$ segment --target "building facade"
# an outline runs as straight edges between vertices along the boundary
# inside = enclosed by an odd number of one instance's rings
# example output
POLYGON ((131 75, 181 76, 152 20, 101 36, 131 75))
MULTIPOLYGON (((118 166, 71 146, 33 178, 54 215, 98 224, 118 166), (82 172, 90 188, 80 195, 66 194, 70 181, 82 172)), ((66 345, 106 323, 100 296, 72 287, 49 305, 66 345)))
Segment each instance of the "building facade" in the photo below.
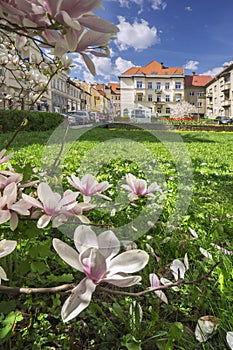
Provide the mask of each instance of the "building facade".
POLYGON ((212 76, 196 75, 194 71, 191 75, 186 75, 185 78, 185 96, 184 94, 185 101, 195 106, 197 111, 198 111, 198 118, 201 117, 201 118, 205 117, 206 113, 206 87, 205 89, 206 84, 212 80, 212 76))
POLYGON ((218 116, 226 116, 228 117, 233 116, 233 64, 230 64, 221 72, 217 75, 209 82, 205 85, 206 91, 206 114, 208 118, 215 118, 218 116))
POLYGON ((151 110, 151 114, 157 116, 170 114, 170 105, 184 100, 184 81, 185 77, 183 68, 179 67, 171 67, 173 68, 166 67, 161 63, 154 61, 143 67, 133 67, 123 73, 119 76, 120 82, 120 87, 121 115, 123 116, 128 115, 129 111, 135 109, 146 109, 151 110))

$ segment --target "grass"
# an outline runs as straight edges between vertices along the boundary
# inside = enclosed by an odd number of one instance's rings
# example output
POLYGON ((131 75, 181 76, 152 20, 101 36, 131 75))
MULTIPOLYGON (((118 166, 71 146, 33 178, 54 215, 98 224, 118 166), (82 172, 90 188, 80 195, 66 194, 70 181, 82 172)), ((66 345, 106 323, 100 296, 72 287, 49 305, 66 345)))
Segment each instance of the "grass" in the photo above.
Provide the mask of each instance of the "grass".
MULTIPOLYGON (((65 176, 74 173, 81 175, 89 171, 96 175, 98 179, 117 184, 121 182, 127 172, 147 178, 149 183, 156 179, 166 190, 166 197, 156 219, 150 218, 153 224, 147 225, 147 211, 141 211, 144 204, 140 204, 135 216, 140 215, 141 221, 137 222, 135 241, 139 248, 149 251, 148 243, 160 258, 158 263, 151 253, 149 264, 142 272, 142 284, 137 290, 147 289, 149 285, 148 275, 153 272, 170 278, 169 265, 175 257, 183 261, 185 253, 188 254, 190 266, 185 279, 192 280, 208 272, 212 264, 219 262, 211 277, 197 285, 181 286, 177 293, 171 290, 165 291, 169 301, 168 305, 160 303, 154 294, 143 296, 135 301, 130 297, 107 295, 100 292, 96 293, 90 306, 78 317, 67 324, 61 323, 60 310, 66 296, 21 296, 14 298, 3 296, 0 305, 2 328, 4 330, 4 318, 7 314, 3 306, 9 303, 7 311, 19 310, 23 316, 8 339, 0 336, 6 349, 51 349, 59 346, 63 349, 93 349, 194 350, 227 350, 226 332, 233 330, 232 303, 232 289, 233 269, 232 256, 223 254, 214 244, 233 252, 232 236, 233 232, 233 193, 232 189, 233 169, 233 133, 195 132, 161 132, 151 133, 145 130, 120 130, 96 128, 82 134, 78 131, 70 131, 60 167, 63 177, 63 187, 68 186, 65 176), (199 343, 195 338, 194 331, 198 318, 210 314, 218 319, 219 327, 206 343, 199 343), (200 252, 200 246, 212 255, 212 259, 208 259, 200 252), (190 228, 196 232, 198 238, 194 240, 190 228), (140 319, 140 309, 144 313, 140 319)), ((81 276, 60 261, 51 248, 51 237, 58 237, 65 240, 72 245, 71 241, 56 229, 38 230, 33 223, 28 222, 20 224, 18 230, 11 234, 6 224, 2 229, 3 236, 20 241, 20 249, 11 255, 11 269, 6 269, 11 280, 9 284, 39 286, 54 285, 80 280, 81 276)), ((37 173, 51 166, 59 149, 59 143, 63 136, 59 133, 49 139, 51 132, 31 133, 22 132, 11 147, 15 154, 11 162, 14 167, 36 177, 37 173)), ((109 210, 93 213, 92 220, 101 223, 107 223, 131 238, 136 231, 130 231, 131 221, 136 211, 122 205, 123 209, 112 218, 109 210)), ((0 150, 4 146, 11 135, 3 134, 0 140, 0 150)), ((119 193, 112 190, 111 195, 119 201, 119 193)), ((61 178, 56 174, 57 187, 61 178)), ((5 264, 10 261, 2 259, 5 264)))

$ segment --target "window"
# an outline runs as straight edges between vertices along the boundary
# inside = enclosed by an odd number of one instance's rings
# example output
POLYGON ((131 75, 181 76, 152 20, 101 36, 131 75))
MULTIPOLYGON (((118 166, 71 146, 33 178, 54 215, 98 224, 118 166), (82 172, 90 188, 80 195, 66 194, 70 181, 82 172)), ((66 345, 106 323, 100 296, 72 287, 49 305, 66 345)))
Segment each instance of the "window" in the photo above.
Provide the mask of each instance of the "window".
POLYGON ((171 83, 167 82, 165 84, 165 89, 168 90, 170 89, 170 84, 171 83))
POLYGON ((152 82, 148 82, 148 89, 152 89, 152 82))
POLYGON ((156 100, 157 102, 161 102, 161 95, 158 95, 156 100))
POLYGON ((203 92, 199 92, 197 93, 198 97, 202 97, 203 96, 203 92))
POLYGON ((189 95, 192 96, 194 96, 194 92, 192 91, 190 91, 189 95))
POLYGON ((198 102, 198 108, 202 107, 202 102, 198 102))
POLYGON ((142 94, 138 94, 138 102, 142 102, 143 98, 143 95, 142 94))
POLYGON ((170 102, 170 95, 166 95, 165 100, 167 101, 165 102, 170 102))
POLYGON ((157 108, 157 113, 160 114, 162 113, 162 109, 161 108, 157 108))
POLYGON ((176 95, 178 96, 175 96, 175 100, 176 102, 180 102, 181 100, 181 99, 180 95, 176 95))
POLYGON ((142 81, 137 81, 137 87, 138 89, 142 88, 142 81))
POLYGON ((152 95, 150 93, 148 96, 148 102, 152 102, 152 95))
POLYGON ((175 82, 175 89, 181 89, 181 82, 175 82))
POLYGON ((170 114, 170 108, 166 108, 166 114, 170 114))
POLYGON ((161 83, 159 82, 156 83, 156 88, 157 90, 161 90, 161 83))

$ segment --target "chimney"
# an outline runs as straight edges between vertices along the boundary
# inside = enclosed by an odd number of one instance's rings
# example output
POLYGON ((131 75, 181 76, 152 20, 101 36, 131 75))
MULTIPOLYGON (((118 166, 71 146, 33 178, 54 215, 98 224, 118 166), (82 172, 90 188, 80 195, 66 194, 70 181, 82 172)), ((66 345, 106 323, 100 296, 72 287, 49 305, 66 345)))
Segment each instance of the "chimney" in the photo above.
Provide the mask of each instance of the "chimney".
POLYGON ((194 72, 192 72, 192 76, 195 76, 196 73, 194 72))

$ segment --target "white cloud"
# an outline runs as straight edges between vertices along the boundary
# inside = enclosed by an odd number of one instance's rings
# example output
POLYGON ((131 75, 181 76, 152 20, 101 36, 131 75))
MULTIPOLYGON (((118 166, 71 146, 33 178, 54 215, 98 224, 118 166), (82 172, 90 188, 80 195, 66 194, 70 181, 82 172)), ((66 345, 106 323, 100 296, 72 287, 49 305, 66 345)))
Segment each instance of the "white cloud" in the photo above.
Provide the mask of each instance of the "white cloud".
POLYGON ((137 22, 136 19, 133 24, 126 22, 125 18, 121 16, 118 17, 119 22, 118 27, 121 30, 117 34, 117 39, 115 43, 118 47, 120 51, 126 50, 131 47, 135 49, 135 51, 140 51, 146 49, 154 44, 160 42, 157 34, 157 30, 154 26, 150 28, 147 21, 141 19, 141 22, 137 22))
POLYGON ((184 68, 188 70, 192 70, 194 71, 198 69, 199 61, 190 60, 185 64, 184 68))
POLYGON ((222 65, 222 66, 212 68, 212 69, 205 72, 200 75, 208 75, 215 76, 222 72, 226 67, 233 63, 233 61, 227 61, 229 62, 224 62, 222 65))
MULTIPOLYGON (((123 7, 130 8, 130 6, 134 6, 135 4, 141 7, 139 12, 140 14, 143 10, 143 5, 148 6, 148 3, 144 0, 119 0, 120 6, 123 7)), ((149 0, 149 1, 151 4, 151 8, 154 10, 163 10, 166 8, 167 4, 165 1, 161 0, 149 0)))
POLYGON ((160 10, 160 9, 164 10, 166 8, 167 4, 167 3, 162 0, 151 0, 151 6, 153 10, 160 10))
POLYGON ((133 66, 135 66, 132 62, 124 59, 118 56, 115 61, 109 57, 97 57, 95 56, 91 57, 95 65, 96 71, 96 76, 92 76, 92 75, 88 70, 83 61, 81 55, 73 60, 76 64, 75 68, 72 71, 72 76, 76 76, 79 79, 84 80, 88 82, 101 82, 99 83, 114 81, 118 81, 118 76, 133 66))
POLYGON ((188 6, 184 8, 186 9, 184 10, 191 12, 192 10, 193 9, 189 6, 188 6))

